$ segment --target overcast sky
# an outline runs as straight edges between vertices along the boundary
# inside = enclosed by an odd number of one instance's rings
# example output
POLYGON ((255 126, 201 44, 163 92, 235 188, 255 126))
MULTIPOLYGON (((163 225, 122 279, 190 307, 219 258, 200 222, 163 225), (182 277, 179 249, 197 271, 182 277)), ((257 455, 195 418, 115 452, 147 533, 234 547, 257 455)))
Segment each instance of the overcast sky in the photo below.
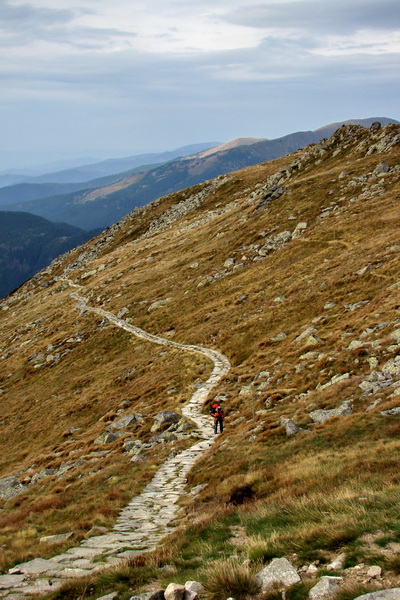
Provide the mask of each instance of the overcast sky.
POLYGON ((314 129, 329 123, 347 119, 386 116, 400 120, 400 0, 0 0, 0 110, 1 122, 0 169, 74 157, 106 158, 174 148, 197 142, 224 141, 247 136, 274 138, 296 131, 314 129))

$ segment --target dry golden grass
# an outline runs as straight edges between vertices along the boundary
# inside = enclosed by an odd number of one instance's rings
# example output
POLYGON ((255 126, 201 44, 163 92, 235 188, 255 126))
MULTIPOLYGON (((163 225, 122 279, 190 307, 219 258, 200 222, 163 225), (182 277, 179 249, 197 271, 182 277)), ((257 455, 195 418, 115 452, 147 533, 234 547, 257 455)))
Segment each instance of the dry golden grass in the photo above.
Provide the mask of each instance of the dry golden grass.
MULTIPOLYGON (((301 153, 240 171, 206 199, 202 206, 171 227, 140 240, 149 223, 173 204, 202 189, 203 185, 164 198, 127 223, 100 257, 70 273, 92 304, 117 314, 122 308, 137 326, 181 342, 217 348, 231 360, 232 369, 214 392, 226 394, 227 430, 189 478, 191 484, 208 483, 196 508, 208 516, 224 503, 234 487, 251 482, 262 506, 283 498, 298 503, 302 496, 319 498, 324 489, 335 498, 356 484, 369 496, 397 487, 398 433, 396 421, 381 417, 379 410, 365 413, 368 404, 380 396, 384 408, 398 405, 388 389, 366 398, 358 386, 363 377, 371 371, 369 360, 375 357, 380 365, 396 354, 390 334, 398 325, 398 290, 390 287, 398 281, 399 172, 371 181, 385 184, 384 194, 351 202, 362 190, 361 186, 345 187, 351 178, 372 172, 378 162, 400 163, 399 147, 372 156, 352 145, 336 157, 330 150, 317 165, 314 157, 285 184, 289 191, 260 211, 249 198, 252 191, 280 168, 301 158, 301 153), (293 418, 300 426, 309 427, 308 406, 313 402, 320 408, 335 408, 351 396, 355 414, 311 428, 311 433, 287 438, 279 422, 282 416, 293 418), (292 231, 302 221, 309 223, 305 233, 259 261, 251 245, 265 243, 264 232, 292 231), (321 342, 314 347, 295 340, 308 327, 314 327, 321 342), (352 375, 348 381, 323 389, 316 388, 343 372, 352 375), (351 352, 348 344, 365 333, 365 347, 351 352), (225 259, 231 258, 245 266, 223 273, 225 259), (335 201, 339 208, 329 216, 320 219, 321 211, 335 201), (264 370, 271 374, 263 390, 257 375, 264 370), (156 310, 148 311, 154 300, 172 299, 156 310), (241 388, 254 383, 250 397, 240 396, 241 388), (209 211, 224 210, 234 199, 238 204, 213 217, 209 211), (104 265, 94 276, 82 279, 82 274, 104 265), (352 174, 343 180, 337 177, 345 168, 352 174), (363 301, 369 302, 354 310, 345 307, 363 301), (362 276, 356 272, 370 264, 372 268, 362 276), (271 408, 263 414, 266 399, 271 398, 271 408), (383 322, 392 325, 367 333, 383 322), (308 352, 318 353, 314 358, 301 358, 308 352), (245 421, 231 425, 241 415, 245 421)), ((33 293, 27 298, 11 298, 8 310, 0 311, 1 366, 0 476, 25 472, 34 464, 32 474, 90 454, 95 439, 120 411, 153 414, 164 409, 177 410, 210 372, 211 364, 198 356, 155 346, 105 324, 92 314, 79 314, 67 286, 49 273, 24 286, 33 293), (36 369, 32 357, 36 354, 64 353, 59 362, 36 369), (82 342, 67 342, 77 336, 82 342)), ((89 475, 90 467, 75 468, 64 480, 47 479, 45 491, 33 485, 22 496, 1 504, 6 532, 0 543, 7 546, 7 561, 18 560, 23 543, 13 547, 15 533, 20 527, 30 553, 39 536, 58 532, 61 518, 71 527, 74 507, 83 513, 75 534, 82 537, 92 524, 111 525, 121 505, 147 483, 158 463, 172 449, 168 446, 142 466, 136 464, 129 479, 119 475, 126 470, 127 459, 121 451, 122 439, 112 446, 113 453, 102 469, 89 475), (120 477, 111 494, 106 482, 109 477, 120 477), (90 491, 84 491, 86 481, 91 481, 90 491)), ((146 420, 131 433, 148 440, 151 422, 146 420)), ((344 526, 352 531, 353 510, 344 526)), ((71 262, 82 252, 78 250, 65 260, 71 262)), ((53 274, 62 275, 63 265, 57 266, 53 274)), ((331 504, 326 514, 336 516, 331 504)), ((298 530, 298 541, 306 534, 298 530)))

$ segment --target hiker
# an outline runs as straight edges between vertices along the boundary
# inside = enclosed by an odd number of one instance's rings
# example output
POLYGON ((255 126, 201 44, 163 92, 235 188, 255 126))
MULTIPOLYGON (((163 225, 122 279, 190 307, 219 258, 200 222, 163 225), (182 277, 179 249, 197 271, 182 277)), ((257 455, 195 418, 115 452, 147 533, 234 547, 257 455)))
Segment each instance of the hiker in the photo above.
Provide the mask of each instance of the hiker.
POLYGON ((213 415, 214 421, 214 433, 217 434, 218 426, 219 423, 220 433, 222 433, 223 429, 224 412, 222 408, 219 403, 215 400, 211 406, 210 413, 212 417, 213 415))

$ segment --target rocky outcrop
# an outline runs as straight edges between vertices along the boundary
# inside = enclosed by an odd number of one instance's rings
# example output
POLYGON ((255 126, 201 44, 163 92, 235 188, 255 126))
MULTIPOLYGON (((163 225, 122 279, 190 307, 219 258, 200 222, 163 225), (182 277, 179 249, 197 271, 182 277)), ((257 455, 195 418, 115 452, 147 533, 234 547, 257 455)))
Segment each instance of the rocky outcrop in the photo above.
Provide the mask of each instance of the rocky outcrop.
POLYGON ((339 408, 333 409, 319 409, 311 411, 309 414, 313 421, 317 424, 322 424, 329 419, 335 417, 340 417, 352 414, 351 400, 345 400, 339 408))

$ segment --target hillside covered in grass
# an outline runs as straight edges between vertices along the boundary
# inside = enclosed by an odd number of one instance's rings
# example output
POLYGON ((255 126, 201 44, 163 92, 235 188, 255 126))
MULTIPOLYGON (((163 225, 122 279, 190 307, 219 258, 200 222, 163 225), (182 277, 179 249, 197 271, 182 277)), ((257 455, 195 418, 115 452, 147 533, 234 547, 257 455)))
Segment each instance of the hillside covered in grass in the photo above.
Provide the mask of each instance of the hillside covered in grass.
MULTIPOLYGON (((1 349, 0 402, 0 524, 1 570, 33 557, 51 557, 102 529, 110 529, 129 498, 144 488, 165 458, 195 443, 189 422, 181 435, 154 437, 154 417, 161 411, 180 412, 194 390, 209 376, 213 365, 206 358, 137 339, 77 305, 71 284, 78 285, 90 306, 100 308, 155 335, 184 344, 194 344, 220 351, 230 360, 231 368, 212 395, 222 399, 226 414, 225 430, 189 475, 177 528, 155 555, 132 562, 118 582, 123 598, 143 590, 158 589, 169 580, 202 579, 205 569, 233 555, 258 565, 275 557, 288 556, 298 568, 313 563, 321 571, 339 554, 344 554, 343 571, 349 574, 359 563, 381 565, 387 583, 398 585, 400 537, 399 515, 400 319, 399 315, 400 125, 373 126, 369 129, 354 125, 342 127, 330 138, 285 157, 222 176, 158 200, 131 213, 94 240, 60 258, 0 304, 1 349), (112 439, 100 439, 123 416, 134 413, 141 415, 112 439), (38 542, 41 537, 72 531, 73 537, 58 546, 38 542), (13 485, 1 488, 5 478, 13 485)), ((86 586, 86 594, 110 591, 117 581, 106 578, 86 586)))

